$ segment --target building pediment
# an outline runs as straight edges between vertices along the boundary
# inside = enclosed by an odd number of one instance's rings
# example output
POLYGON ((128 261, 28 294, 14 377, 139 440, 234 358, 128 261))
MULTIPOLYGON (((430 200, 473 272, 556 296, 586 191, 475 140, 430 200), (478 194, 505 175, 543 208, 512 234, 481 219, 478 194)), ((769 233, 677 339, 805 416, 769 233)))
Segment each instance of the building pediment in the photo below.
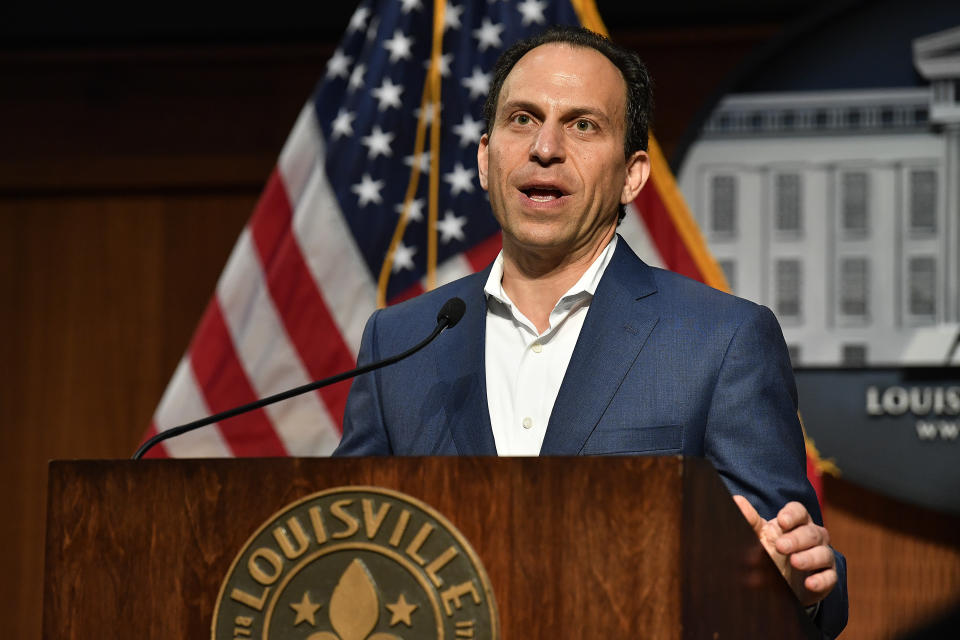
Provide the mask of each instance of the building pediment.
POLYGON ((960 26, 917 38, 913 42, 914 64, 924 78, 933 81, 943 79, 960 79, 960 26))

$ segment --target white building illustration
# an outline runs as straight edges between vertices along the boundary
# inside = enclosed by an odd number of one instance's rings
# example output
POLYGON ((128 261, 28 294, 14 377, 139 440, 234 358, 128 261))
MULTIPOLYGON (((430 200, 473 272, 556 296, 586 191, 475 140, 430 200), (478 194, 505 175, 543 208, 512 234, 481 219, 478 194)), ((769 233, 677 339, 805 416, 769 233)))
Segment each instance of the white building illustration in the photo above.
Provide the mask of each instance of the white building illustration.
POLYGON ((778 316, 796 366, 911 364, 945 365, 960 326, 960 27, 914 40, 914 65, 931 86, 924 88, 730 95, 714 110, 688 154, 679 177, 680 186, 735 294, 769 306, 778 316))

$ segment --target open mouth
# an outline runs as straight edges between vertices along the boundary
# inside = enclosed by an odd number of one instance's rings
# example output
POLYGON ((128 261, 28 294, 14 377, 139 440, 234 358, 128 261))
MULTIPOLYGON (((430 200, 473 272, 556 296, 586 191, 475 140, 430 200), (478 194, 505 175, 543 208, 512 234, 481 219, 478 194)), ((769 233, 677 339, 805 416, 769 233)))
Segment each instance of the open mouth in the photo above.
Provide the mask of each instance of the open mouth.
POLYGON ((548 202, 559 199, 565 195, 561 190, 547 187, 529 187, 525 188, 521 188, 521 192, 528 198, 536 202, 548 202))

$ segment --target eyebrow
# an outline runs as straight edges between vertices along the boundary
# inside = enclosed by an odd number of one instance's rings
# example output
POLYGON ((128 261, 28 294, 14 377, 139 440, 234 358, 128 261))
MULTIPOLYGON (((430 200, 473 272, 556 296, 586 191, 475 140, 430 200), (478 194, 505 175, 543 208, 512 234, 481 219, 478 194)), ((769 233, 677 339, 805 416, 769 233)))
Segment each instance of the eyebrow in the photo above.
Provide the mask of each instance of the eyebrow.
MULTIPOLYGON (((576 118, 584 116, 589 116, 602 121, 608 124, 612 122, 610 118, 601 110, 595 108, 583 106, 567 108, 563 113, 565 118, 576 118)), ((542 108, 534 102, 523 100, 509 100, 502 105, 501 109, 504 114, 518 109, 531 112, 537 114, 542 112, 542 108)))

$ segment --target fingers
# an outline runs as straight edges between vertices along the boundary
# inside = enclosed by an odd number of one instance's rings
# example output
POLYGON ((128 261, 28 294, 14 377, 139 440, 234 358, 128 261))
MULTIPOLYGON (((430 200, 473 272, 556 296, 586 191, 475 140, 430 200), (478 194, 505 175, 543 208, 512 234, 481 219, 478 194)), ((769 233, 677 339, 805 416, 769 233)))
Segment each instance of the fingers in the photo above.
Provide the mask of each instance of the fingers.
POLYGON ((795 528, 791 531, 785 533, 776 540, 776 548, 782 554, 787 555, 820 546, 829 544, 829 535, 826 529, 817 525, 809 522, 808 524, 795 528))
POLYGON ((828 531, 814 522, 806 508, 800 502, 790 502, 782 508, 776 517, 768 522, 761 517, 756 510, 743 496, 738 495, 733 497, 744 517, 756 533, 762 544, 803 605, 811 605, 825 598, 837 583, 836 560, 833 552, 829 545, 830 539, 828 531))
POLYGON ((804 588, 809 592, 809 596, 801 600, 808 604, 812 604, 825 598, 836 585, 838 580, 836 569, 832 569, 815 573, 807 577, 804 582, 804 588))
POLYGON ((792 567, 798 570, 806 572, 815 572, 827 569, 835 569, 835 557, 833 551, 827 546, 822 545, 790 555, 790 563, 792 567))
POLYGON ((793 501, 786 504, 778 513, 776 519, 778 523, 783 531, 789 531, 799 526, 812 522, 812 520, 805 506, 799 502, 793 501))
POLYGON ((756 510, 743 495, 735 495, 733 498, 747 522, 756 533, 757 535, 761 534, 766 523, 765 519, 761 518, 756 510))

